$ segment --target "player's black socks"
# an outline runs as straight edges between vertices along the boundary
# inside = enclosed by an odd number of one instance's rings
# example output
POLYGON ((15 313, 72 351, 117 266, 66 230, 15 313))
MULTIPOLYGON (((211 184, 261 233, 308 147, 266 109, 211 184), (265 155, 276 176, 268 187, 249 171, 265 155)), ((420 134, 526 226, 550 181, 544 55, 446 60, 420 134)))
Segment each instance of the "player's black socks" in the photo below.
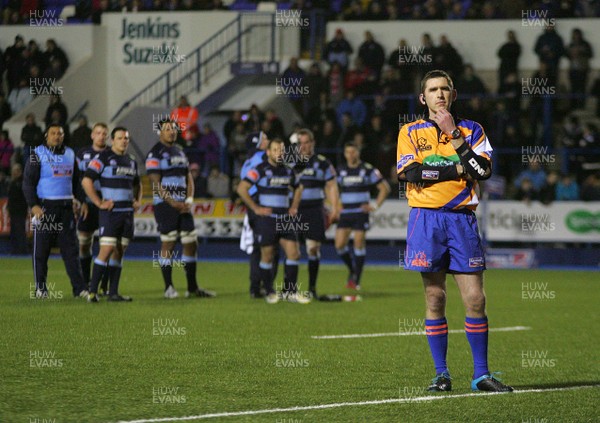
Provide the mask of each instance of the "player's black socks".
POLYGON ((280 256, 279 248, 277 247, 276 246, 275 251, 273 258, 272 277, 272 281, 275 281, 277 276, 279 264, 280 256))
POLYGON ((188 289, 187 289, 190 293, 194 292, 198 290, 198 286, 197 282, 196 275, 197 266, 196 257, 183 255, 182 259, 185 265, 185 270, 188 289))
POLYGON ((364 265, 365 261, 366 254, 366 250, 365 248, 359 249, 354 248, 355 264, 355 268, 354 272, 356 276, 356 280, 355 281, 357 285, 360 284, 360 280, 364 265))
POLYGON ((79 257, 83 275, 84 283, 86 287, 89 287, 90 281, 90 273, 91 269, 92 255, 84 257, 82 256, 79 257))
POLYGON ((351 257, 349 248, 347 246, 343 248, 337 250, 336 249, 337 253, 346 265, 350 271, 350 272, 354 272, 354 270, 352 261, 352 257, 351 257))
POLYGON ((289 292, 293 293, 297 292, 298 263, 298 261, 286 259, 284 269, 284 285, 283 292, 289 292))
POLYGON ((275 292, 273 285, 273 267, 272 263, 264 263, 261 261, 259 265, 261 276, 267 295, 275 292))
POLYGON ((105 272, 107 271, 107 263, 99 260, 100 259, 95 259, 90 283, 90 287, 89 291, 96 294, 98 291, 98 287, 100 280, 105 272))
POLYGON ((105 271, 103 275, 102 276, 101 285, 100 283, 100 287, 106 294, 109 290, 109 280, 110 276, 108 271, 105 271))
POLYGON ((309 290, 312 291, 316 290, 316 285, 320 262, 320 254, 315 256, 309 256, 308 259, 309 284, 309 290))
POLYGON ((122 267, 121 261, 111 259, 109 262, 108 271, 110 278, 110 283, 109 292, 111 296, 118 295, 118 290, 121 273, 122 267))
POLYGON ((159 260, 159 264, 161 269, 161 271, 165 285, 165 290, 169 288, 169 286, 173 285, 172 278, 172 264, 171 259, 167 258, 162 258, 162 256, 159 260))
POLYGON ((253 252, 251 253, 250 262, 250 292, 256 294, 260 293, 260 287, 261 277, 259 263, 260 265, 260 259, 261 253, 259 244, 254 244, 253 252))

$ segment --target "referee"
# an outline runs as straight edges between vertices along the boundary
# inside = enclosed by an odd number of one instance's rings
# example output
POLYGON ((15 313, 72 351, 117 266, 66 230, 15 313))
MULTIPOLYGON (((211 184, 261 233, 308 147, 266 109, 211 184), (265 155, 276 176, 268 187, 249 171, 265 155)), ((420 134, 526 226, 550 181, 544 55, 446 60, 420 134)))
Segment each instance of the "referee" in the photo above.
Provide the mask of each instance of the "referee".
POLYGON ((31 210, 34 237, 33 256, 33 266, 36 289, 36 298, 48 298, 47 278, 49 254, 53 243, 57 241, 72 287, 74 297, 87 297, 88 293, 84 281, 79 259, 78 243, 76 231, 76 219, 74 209, 79 203, 74 203, 73 196, 83 200, 83 193, 81 189, 74 151, 70 148, 63 145, 64 137, 64 130, 60 124, 50 124, 45 134, 45 142, 33 150, 26 164, 23 183, 23 190, 27 203, 31 210))
POLYGON ((473 355, 474 369, 471 384, 472 391, 510 392, 514 389, 500 382, 488 368, 488 321, 486 313, 486 298, 483 287, 483 272, 485 268, 485 259, 474 211, 479 203, 478 180, 488 179, 491 174, 492 147, 481 125, 476 122, 454 116, 449 110, 457 95, 450 76, 442 70, 434 70, 426 73, 421 82, 419 100, 428 110, 428 118, 408 123, 401 128, 398 138, 397 160, 397 173, 400 181, 407 181, 407 198, 411 210, 409 215, 406 252, 404 258, 406 270, 420 271, 425 291, 426 305, 425 328, 436 372, 428 391, 451 391, 452 385, 446 359, 448 344, 448 326, 445 314, 446 306, 446 275, 451 273, 458 286, 466 312, 465 333, 473 355))

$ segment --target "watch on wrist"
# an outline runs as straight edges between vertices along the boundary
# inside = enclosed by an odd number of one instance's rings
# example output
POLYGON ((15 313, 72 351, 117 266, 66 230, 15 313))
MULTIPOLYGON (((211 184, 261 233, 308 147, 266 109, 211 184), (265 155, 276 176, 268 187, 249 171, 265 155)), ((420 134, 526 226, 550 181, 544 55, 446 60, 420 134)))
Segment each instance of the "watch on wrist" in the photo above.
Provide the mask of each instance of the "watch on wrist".
POLYGON ((462 135, 459 129, 457 128, 450 133, 450 138, 453 139, 457 139, 461 137, 462 135))

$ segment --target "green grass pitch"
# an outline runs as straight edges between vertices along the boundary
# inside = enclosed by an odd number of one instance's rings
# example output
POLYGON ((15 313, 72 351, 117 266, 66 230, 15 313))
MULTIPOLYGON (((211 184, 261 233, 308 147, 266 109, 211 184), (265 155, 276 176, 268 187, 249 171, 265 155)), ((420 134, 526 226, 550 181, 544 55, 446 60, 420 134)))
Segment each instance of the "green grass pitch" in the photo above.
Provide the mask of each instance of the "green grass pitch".
MULTIPOLYGON (((209 421, 312 422, 588 422, 599 421, 600 378, 598 324, 599 272, 490 270, 485 273, 490 328, 525 326, 531 330, 490 333, 490 365, 492 371, 502 371, 501 380, 521 390, 545 389, 549 391, 493 395, 470 395, 415 402, 406 400, 429 395, 424 390, 434 373, 426 338, 420 335, 340 339, 314 339, 310 336, 422 331, 424 303, 419 274, 388 267, 367 265, 363 279, 363 301, 350 303, 275 304, 248 298, 246 263, 198 263, 201 286, 218 291, 218 299, 163 299, 160 270, 143 261, 125 261, 120 292, 134 297, 133 303, 90 303, 70 297, 70 289, 61 260, 50 260, 49 282, 54 284, 55 294, 64 298, 45 300, 30 299, 31 260, 2 258, 0 274, 0 318, 2 347, 0 355, 0 422, 90 422, 145 421, 219 413, 401 399, 394 402, 216 417, 209 421)), ((454 389, 451 395, 470 394, 469 384, 472 368, 470 352, 464 333, 450 334, 448 358, 454 389)), ((344 293, 345 271, 342 266, 322 265, 319 284, 320 293, 344 293)), ((455 284, 449 279, 448 321, 450 329, 462 329, 464 314, 455 284)), ((175 285, 181 295, 185 292, 184 271, 174 269, 175 285)), ((299 280, 303 289, 307 283, 306 265, 302 265, 299 280)))

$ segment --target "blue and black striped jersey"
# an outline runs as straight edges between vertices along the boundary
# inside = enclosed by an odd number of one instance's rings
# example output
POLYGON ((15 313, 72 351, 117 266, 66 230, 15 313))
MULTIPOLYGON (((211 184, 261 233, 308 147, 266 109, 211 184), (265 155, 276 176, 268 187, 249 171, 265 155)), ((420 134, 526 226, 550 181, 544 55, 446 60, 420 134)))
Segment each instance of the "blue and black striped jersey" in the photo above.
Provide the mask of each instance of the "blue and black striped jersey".
POLYGON ((273 215, 280 215, 287 214, 291 203, 290 198, 290 190, 295 189, 297 185, 295 175, 292 169, 283 165, 273 166, 266 160, 247 172, 244 180, 257 187, 257 202, 260 206, 272 208, 273 215))
POLYGON ((117 154, 110 149, 106 149, 91 160, 85 173, 85 177, 88 177, 94 181, 99 180, 101 192, 103 200, 113 200, 114 204, 112 211, 133 211, 133 203, 134 199, 133 188, 139 183, 138 168, 137 164, 134 158, 127 154, 121 155, 117 154))
POLYGON ((336 176, 336 172, 330 161, 322 155, 313 155, 306 163, 297 163, 294 168, 299 184, 303 185, 303 190, 301 199, 300 208, 322 207, 325 196, 324 190, 326 182, 333 180, 336 176))
MULTIPOLYGON (((184 201, 187 196, 187 177, 189 169, 189 165, 188 158, 180 147, 176 145, 169 146, 159 142, 147 154, 145 165, 148 174, 158 174, 161 178, 161 186, 174 201, 184 201)), ((158 187, 153 187, 153 204, 158 204, 165 201, 158 196, 158 187)))
POLYGON ((361 162, 358 166, 354 168, 349 167, 346 165, 339 166, 337 179, 340 193, 340 198, 343 208, 341 213, 351 213, 362 212, 361 206, 369 203, 371 197, 370 193, 373 187, 383 180, 381 173, 369 163, 361 162))

